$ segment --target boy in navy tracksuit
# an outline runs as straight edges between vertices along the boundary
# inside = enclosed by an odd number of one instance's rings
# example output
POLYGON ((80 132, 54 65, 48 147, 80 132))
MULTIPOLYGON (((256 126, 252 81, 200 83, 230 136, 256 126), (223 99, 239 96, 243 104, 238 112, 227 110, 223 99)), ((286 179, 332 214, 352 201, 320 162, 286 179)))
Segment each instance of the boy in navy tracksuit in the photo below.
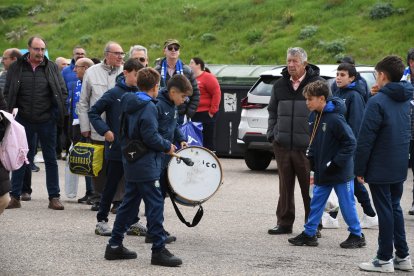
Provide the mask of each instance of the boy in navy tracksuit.
POLYGON ((177 266, 182 264, 181 260, 169 252, 165 247, 166 234, 163 225, 164 200, 161 190, 159 180, 161 169, 162 156, 163 152, 170 154, 174 153, 175 147, 170 141, 163 138, 158 131, 157 110, 155 102, 158 93, 160 77, 159 73, 150 67, 139 70, 137 84, 142 92, 124 94, 121 100, 121 108, 125 118, 125 129, 122 133, 121 142, 121 148, 125 148, 129 139, 142 141, 146 148, 145 152, 140 158, 130 161, 126 159, 125 155, 122 155, 125 175, 125 195, 117 213, 111 237, 106 248, 105 255, 106 260, 125 259, 134 259, 138 257, 136 253, 125 248, 122 243, 125 233, 131 222, 137 215, 141 198, 145 201, 148 231, 153 240, 151 264, 166 266, 177 266))
MULTIPOLYGON (((356 69, 352 64, 346 63, 341 63, 337 69, 336 83, 338 87, 336 91, 333 91, 333 95, 344 100, 346 107, 346 113, 345 118, 352 130, 357 139, 365 108, 365 102, 364 98, 365 92, 365 87, 361 87, 361 83, 356 82, 357 73, 356 69)), ((354 192, 363 209, 364 214, 360 222, 362 228, 371 228, 378 225, 378 220, 375 212, 371 204, 369 194, 365 187, 355 179, 354 182, 354 192)))
MULTIPOLYGON (((185 76, 181 75, 175 75, 167 82, 167 88, 164 88, 159 92, 158 101, 156 105, 158 110, 159 132, 163 138, 173 142, 174 144, 179 143, 182 148, 187 146, 186 138, 182 133, 177 122, 178 116, 177 106, 178 106, 185 102, 186 98, 192 95, 192 88, 191 84, 185 76)), ((164 198, 166 196, 168 182, 167 177, 167 166, 171 158, 168 154, 163 154, 162 169, 160 180, 164 198)))
MULTIPOLYGON (((117 77, 115 87, 109 90, 92 106, 88 112, 89 119, 95 130, 101 135, 105 137, 105 158, 107 162, 107 179, 100 203, 97 215, 97 222, 95 230, 95 234, 105 236, 111 236, 111 229, 108 223, 108 216, 112 202, 118 188, 118 184, 122 179, 124 172, 121 155, 120 139, 119 134, 120 125, 121 105, 120 100, 125 93, 138 92, 137 81, 137 71, 143 68, 142 64, 136 59, 130 59, 125 62, 123 73, 117 77), (106 114, 106 123, 100 116, 105 112, 106 114)), ((146 228, 138 222, 138 217, 136 217, 127 234, 145 236, 146 228)))
POLYGON ((314 185, 313 196, 310 206, 310 213, 304 231, 296 237, 288 240, 292 245, 299 245, 318 246, 318 240, 316 236, 317 228, 322 216, 325 205, 333 188, 338 196, 340 206, 344 219, 348 226, 350 233, 349 237, 339 245, 343 248, 356 248, 365 246, 365 239, 360 227, 355 204, 353 186, 353 155, 356 144, 355 138, 350 127, 346 122, 344 117, 345 107, 343 101, 338 98, 334 98, 328 99, 329 89, 325 81, 316 81, 307 85, 304 89, 303 94, 306 99, 307 106, 312 113, 309 120, 311 137, 307 155, 311 164, 311 168, 314 172, 314 185))
POLYGON ((360 269, 368 271, 391 272, 395 269, 404 270, 412 270, 412 266, 405 234, 404 220, 400 202, 403 191, 403 184, 407 177, 407 167, 409 155, 410 131, 410 102, 413 97, 414 88, 409 82, 400 81, 404 70, 404 64, 400 57, 394 56, 387 56, 377 64, 375 68, 377 76, 376 81, 379 92, 368 101, 362 122, 357 143, 355 162, 355 173, 361 183, 368 183, 379 220, 379 227, 378 250, 375 259, 370 262, 359 264, 360 269), (395 256, 393 259, 393 251, 395 247, 395 256))

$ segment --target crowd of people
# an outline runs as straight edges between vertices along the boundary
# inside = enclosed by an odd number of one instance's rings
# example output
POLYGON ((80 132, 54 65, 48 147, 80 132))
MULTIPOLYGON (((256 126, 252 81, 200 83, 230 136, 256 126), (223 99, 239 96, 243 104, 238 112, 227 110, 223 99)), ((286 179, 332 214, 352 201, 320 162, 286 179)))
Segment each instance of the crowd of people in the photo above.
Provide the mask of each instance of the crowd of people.
MULTIPOLYGON (((91 210, 97 211, 95 234, 110 237, 103 256, 108 260, 137 258, 137 254, 123 246, 124 234, 145 236, 145 242, 152 243, 151 265, 178 266, 183 262, 164 246, 178 239, 163 228, 164 200, 168 193, 167 164, 178 145, 187 147, 186 137, 179 130, 186 118, 203 124, 204 147, 215 151, 215 124, 217 120, 221 96, 219 83, 200 57, 193 57, 187 66, 180 58, 181 43, 175 39, 166 40, 163 46, 164 58, 158 59, 154 68, 149 67, 148 50, 142 45, 131 46, 127 57, 120 43, 110 41, 104 47, 103 60, 88 58, 86 50, 80 46, 74 46, 71 60, 59 57, 54 63, 45 56, 47 45, 43 38, 34 35, 28 42, 28 53, 22 55, 17 48, 5 49, 2 60, 5 70, 0 76, 0 108, 15 114, 16 121, 24 126, 29 147, 28 164, 11 173, 11 181, 7 171, 0 164, 0 213, 5 209, 22 208, 21 200, 31 200, 31 180, 35 155, 39 141, 45 164, 49 209, 65 210, 60 198, 58 163, 63 151, 69 152, 70 145, 82 141, 105 146, 103 167, 96 177, 85 176, 86 194, 77 201, 92 205, 91 210), (142 200, 145 204, 146 226, 140 222, 139 206, 142 200), (112 229, 109 224, 108 212, 117 213, 112 229), (131 147, 135 150, 131 157, 124 157, 131 147)), ((267 137, 273 146, 279 173, 279 198, 276 210, 277 224, 267 232, 272 235, 292 233, 295 216, 294 192, 296 176, 299 183, 305 211, 304 232, 287 241, 294 245, 317 246, 325 221, 337 222, 337 211, 325 212, 328 198, 333 190, 338 197, 340 210, 351 234, 339 245, 343 248, 359 248, 367 245, 362 229, 375 226, 379 228, 378 251, 373 261, 359 264, 360 269, 368 271, 390 272, 395 270, 413 270, 405 235, 404 221, 400 204, 409 156, 414 156, 414 138, 411 134, 414 117, 412 109, 414 74, 414 49, 409 50, 406 69, 403 61, 398 56, 387 56, 376 64, 376 83, 369 92, 366 82, 356 71, 354 61, 350 58, 343 59, 338 66, 336 80, 331 88, 319 74, 319 68, 309 63, 306 51, 298 46, 287 50, 287 65, 282 72, 282 77, 274 85, 268 109, 269 115, 267 137), (364 213, 362 219, 358 218, 354 195, 360 203, 364 213), (365 185, 367 181, 370 189, 374 208, 365 185)), ((409 214, 414 216, 414 202, 409 214)))

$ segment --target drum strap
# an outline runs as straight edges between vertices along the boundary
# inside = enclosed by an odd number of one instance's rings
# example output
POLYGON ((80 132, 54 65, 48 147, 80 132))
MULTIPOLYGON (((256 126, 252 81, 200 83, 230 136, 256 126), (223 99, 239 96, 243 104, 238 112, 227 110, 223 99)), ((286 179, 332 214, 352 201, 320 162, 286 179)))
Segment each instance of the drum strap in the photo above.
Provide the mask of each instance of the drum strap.
POLYGON ((175 194, 169 189, 167 189, 172 203, 175 211, 178 217, 182 223, 183 223, 188 227, 195 227, 200 221, 203 215, 203 208, 200 204, 199 207, 199 208, 192 221, 192 223, 187 222, 183 216, 174 200, 175 198, 175 194))

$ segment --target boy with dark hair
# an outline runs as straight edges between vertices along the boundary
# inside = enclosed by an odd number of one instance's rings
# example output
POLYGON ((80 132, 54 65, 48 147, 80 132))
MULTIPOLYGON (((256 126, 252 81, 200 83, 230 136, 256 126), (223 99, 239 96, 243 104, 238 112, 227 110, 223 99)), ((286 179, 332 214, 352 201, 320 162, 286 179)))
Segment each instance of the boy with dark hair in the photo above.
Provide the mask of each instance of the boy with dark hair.
MULTIPOLYGON (((365 92, 364 88, 356 81, 357 73, 356 69, 351 63, 341 63, 337 69, 336 83, 338 88, 336 91, 333 91, 333 95, 344 100, 346 107, 346 113, 345 118, 352 130, 355 137, 357 138, 365 108, 365 101, 363 97, 365 92)), ((360 222, 362 228, 370 228, 378 226, 378 219, 374 210, 372 207, 369 194, 365 187, 355 179, 354 182, 354 191, 355 195, 362 207, 364 213, 360 222)))
POLYGON ((296 237, 288 239, 291 244, 299 246, 305 245, 312 246, 318 246, 318 240, 316 236, 317 228, 322 216, 323 211, 330 194, 333 188, 338 196, 341 210, 345 221, 349 227, 350 234, 348 238, 339 245, 343 248, 358 248, 366 245, 364 236, 361 232, 360 226, 355 205, 353 186, 353 155, 355 148, 355 138, 343 115, 345 108, 343 101, 337 98, 332 98, 328 99, 329 89, 325 81, 316 81, 305 86, 303 93, 308 109, 312 112, 309 118, 311 136, 307 152, 307 156, 310 161, 312 171, 314 171, 314 186, 313 195, 310 206, 310 213, 304 231, 296 237))
POLYGON ((163 226, 164 200, 161 190, 159 180, 161 172, 162 153, 172 154, 175 150, 175 146, 160 135, 157 117, 158 112, 155 103, 155 99, 158 95, 160 76, 158 72, 151 68, 144 68, 139 71, 137 85, 142 92, 124 94, 121 100, 121 107, 125 121, 125 125, 121 133, 121 148, 126 148, 128 140, 140 141, 145 147, 136 159, 128 160, 122 154, 122 159, 125 172, 125 193, 124 198, 117 212, 112 234, 105 251, 105 259, 109 260, 124 259, 134 259, 138 257, 136 253, 125 248, 122 244, 125 232, 133 219, 137 217, 140 199, 145 201, 148 231, 153 240, 151 264, 165 266, 178 266, 182 264, 182 260, 176 257, 165 248, 166 235, 163 226))
MULTIPOLYGON (((128 59, 125 63, 123 69, 123 73, 117 77, 115 87, 107 91, 103 95, 88 111, 88 115, 90 122, 96 131, 101 135, 105 137, 105 157, 107 164, 107 174, 106 183, 102 195, 97 216, 97 222, 95 230, 95 234, 103 236, 111 236, 111 229, 108 223, 108 216, 112 202, 115 196, 118 186, 122 179, 124 174, 124 170, 121 156, 120 137, 118 137, 120 126, 121 105, 120 100, 125 93, 138 92, 137 81, 137 75, 139 70, 144 67, 137 59, 128 59), (106 123, 100 116, 105 112, 106 114, 106 123)), ((139 223, 139 218, 135 217, 133 222, 127 233, 131 234, 144 236, 146 232, 146 227, 139 223)))
POLYGON ((403 214, 400 204, 403 191, 403 184, 407 177, 407 167, 409 155, 410 131, 410 101, 413 97, 414 87, 406 81, 400 81, 404 70, 404 64, 400 57, 391 55, 384 58, 375 67, 377 76, 376 83, 381 90, 368 101, 359 133, 355 158, 355 173, 361 183, 368 182, 375 207, 378 215, 379 226, 378 250, 374 261, 359 264, 360 270, 382 272, 392 272, 396 269, 408 271, 412 269, 411 259, 409 255, 409 250, 406 239, 403 214), (393 252, 394 247, 396 251, 393 259, 393 252))

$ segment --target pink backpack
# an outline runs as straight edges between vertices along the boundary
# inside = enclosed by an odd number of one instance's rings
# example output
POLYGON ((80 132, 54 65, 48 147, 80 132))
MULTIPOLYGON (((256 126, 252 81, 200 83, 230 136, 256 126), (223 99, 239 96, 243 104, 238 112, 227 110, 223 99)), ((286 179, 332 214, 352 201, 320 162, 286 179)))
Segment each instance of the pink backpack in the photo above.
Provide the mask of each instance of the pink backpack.
POLYGON ((1 118, 0 120, 7 120, 8 122, 3 139, 0 143, 0 160, 6 170, 11 171, 18 170, 24 163, 29 164, 27 157, 27 154, 29 150, 26 135, 25 128, 15 120, 13 115, 5 111, 0 110, 1 118))

